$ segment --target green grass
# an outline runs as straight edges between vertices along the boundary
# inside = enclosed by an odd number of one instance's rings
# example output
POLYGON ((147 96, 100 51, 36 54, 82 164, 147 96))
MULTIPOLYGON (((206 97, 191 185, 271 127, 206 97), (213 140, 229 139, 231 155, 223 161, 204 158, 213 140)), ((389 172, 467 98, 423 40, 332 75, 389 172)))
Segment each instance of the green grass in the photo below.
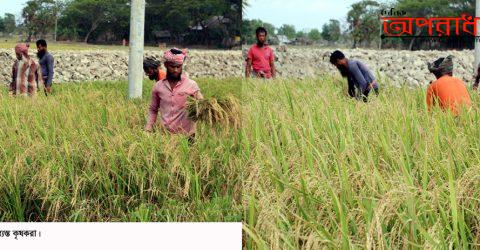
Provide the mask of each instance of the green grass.
POLYGON ((369 103, 358 102, 346 97, 346 82, 330 76, 323 76, 316 79, 304 80, 250 81, 244 84, 243 154, 248 163, 245 168, 243 195, 245 241, 247 248, 293 249, 348 248, 410 249, 415 248, 478 248, 480 243, 480 116, 478 95, 472 92, 473 109, 457 118, 438 110, 428 113, 425 107, 425 89, 391 88, 382 88, 379 97, 372 97, 369 103))
MULTIPOLYGON (((241 221, 241 180, 242 168, 238 132, 212 129, 199 124, 196 141, 191 147, 184 137, 163 134, 159 132, 151 134, 143 131, 149 104, 152 81, 144 84, 144 96, 142 100, 131 101, 126 98, 127 86, 126 82, 67 84, 54 86, 54 94, 47 97, 40 95, 35 98, 8 98, 6 89, 2 89, 0 96, 0 190, 3 195, 0 201, 0 221, 241 221)), ((216 80, 210 79, 197 79, 204 96, 221 95, 232 92, 239 94, 241 79, 216 80)))

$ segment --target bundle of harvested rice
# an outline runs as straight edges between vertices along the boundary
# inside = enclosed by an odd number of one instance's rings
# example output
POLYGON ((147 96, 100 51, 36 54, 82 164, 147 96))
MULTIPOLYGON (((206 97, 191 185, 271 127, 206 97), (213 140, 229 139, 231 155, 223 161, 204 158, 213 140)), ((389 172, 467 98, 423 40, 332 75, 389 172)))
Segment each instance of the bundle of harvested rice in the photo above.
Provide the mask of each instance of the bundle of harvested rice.
POLYGON ((187 105, 187 109, 189 117, 192 120, 206 123, 210 125, 217 125, 230 126, 234 128, 239 128, 241 119, 241 112, 240 105, 238 99, 233 96, 229 95, 228 96, 219 98, 213 97, 207 99, 197 100, 193 98, 189 98, 187 105))

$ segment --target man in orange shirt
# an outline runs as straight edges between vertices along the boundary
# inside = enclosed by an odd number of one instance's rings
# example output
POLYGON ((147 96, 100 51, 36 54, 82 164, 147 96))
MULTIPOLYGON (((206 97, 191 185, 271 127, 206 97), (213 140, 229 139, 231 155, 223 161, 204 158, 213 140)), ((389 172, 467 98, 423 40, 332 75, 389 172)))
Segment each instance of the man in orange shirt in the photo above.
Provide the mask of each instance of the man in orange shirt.
POLYGON ((161 62, 152 57, 149 57, 144 59, 143 63, 143 67, 144 71, 149 78, 151 80, 155 80, 153 81, 157 82, 166 78, 166 71, 162 70, 161 66, 162 66, 161 62))
POLYGON ((432 63, 428 63, 428 70, 436 76, 437 80, 432 82, 427 89, 426 100, 429 112, 433 105, 438 105, 444 110, 450 110, 455 115, 457 116, 462 106, 469 107, 471 106, 471 100, 466 87, 463 81, 452 76, 453 66, 452 56, 448 56, 445 58, 440 58, 432 63))

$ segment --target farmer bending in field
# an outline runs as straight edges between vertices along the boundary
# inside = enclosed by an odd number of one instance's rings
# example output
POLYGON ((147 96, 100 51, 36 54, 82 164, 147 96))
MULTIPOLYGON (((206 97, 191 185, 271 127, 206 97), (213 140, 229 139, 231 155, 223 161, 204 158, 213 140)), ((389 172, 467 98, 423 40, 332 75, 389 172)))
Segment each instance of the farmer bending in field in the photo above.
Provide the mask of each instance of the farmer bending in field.
POLYGON ((35 96, 37 91, 37 79, 40 86, 44 86, 42 75, 41 68, 28 54, 28 45, 23 43, 15 45, 15 49, 16 59, 12 67, 12 78, 9 89, 9 95, 22 95, 27 96, 27 92, 31 96, 35 96))
POLYGON ((162 123, 165 128, 172 133, 178 133, 188 135, 192 141, 194 139, 196 123, 188 119, 188 114, 186 109, 187 97, 190 96, 196 99, 204 99, 196 82, 182 75, 182 66, 186 55, 180 50, 174 48, 164 53, 164 65, 167 69, 166 78, 157 82, 152 91, 152 98, 149 110, 149 115, 145 130, 151 132, 157 119, 158 110, 160 111, 162 123))
POLYGON ((253 68, 253 77, 270 79, 268 78, 275 78, 276 74, 274 62, 274 53, 272 49, 268 45, 266 42, 267 33, 266 29, 262 27, 258 27, 256 30, 257 43, 249 49, 246 61, 246 69, 245 74, 246 78, 249 78, 251 74, 251 68, 253 68))
POLYGON ((361 62, 357 60, 347 59, 341 51, 337 50, 331 54, 330 59, 330 63, 336 66, 341 73, 342 77, 347 78, 348 82, 348 93, 351 97, 355 97, 357 99, 363 98, 364 103, 368 101, 368 95, 372 89, 373 89, 378 96, 378 84, 375 79, 375 77, 369 69, 361 62))
POLYGON ((428 63, 428 68, 430 72, 434 74, 437 79, 436 81, 431 82, 427 90, 426 99, 428 110, 430 111, 433 105, 439 105, 444 110, 450 110, 454 115, 458 115, 459 109, 462 104, 466 107, 471 107, 471 100, 466 87, 463 81, 457 78, 453 77, 453 65, 452 56, 448 56, 445 58, 440 58, 432 63, 428 63))
POLYGON ((143 68, 145 73, 149 78, 151 80, 155 80, 153 81, 157 82, 166 78, 166 71, 162 70, 162 67, 161 62, 155 59, 156 58, 145 58, 143 62, 143 68))

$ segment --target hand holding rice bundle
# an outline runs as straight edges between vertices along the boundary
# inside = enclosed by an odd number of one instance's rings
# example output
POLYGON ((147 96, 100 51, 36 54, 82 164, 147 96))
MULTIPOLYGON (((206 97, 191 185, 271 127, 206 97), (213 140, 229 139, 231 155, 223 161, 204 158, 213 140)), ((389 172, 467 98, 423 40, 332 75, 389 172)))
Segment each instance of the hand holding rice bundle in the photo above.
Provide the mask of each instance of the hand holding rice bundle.
POLYGON ((187 105, 188 114, 190 119, 194 121, 204 122, 210 125, 217 125, 230 126, 236 129, 240 128, 241 115, 241 111, 238 99, 232 95, 228 95, 228 96, 220 98, 212 97, 207 99, 197 100, 193 98, 189 98, 187 105))

